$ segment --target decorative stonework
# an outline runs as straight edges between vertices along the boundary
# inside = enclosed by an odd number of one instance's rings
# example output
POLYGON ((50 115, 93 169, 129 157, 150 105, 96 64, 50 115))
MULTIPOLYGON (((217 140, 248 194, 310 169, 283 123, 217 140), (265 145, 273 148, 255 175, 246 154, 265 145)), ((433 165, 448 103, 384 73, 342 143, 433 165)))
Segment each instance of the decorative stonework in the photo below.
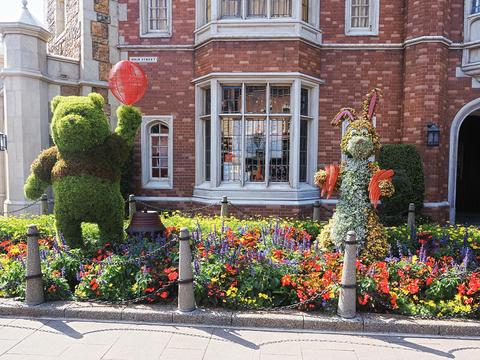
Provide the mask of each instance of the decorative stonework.
POLYGON ((56 6, 56 0, 48 0, 47 5, 47 26, 49 31, 55 35, 48 44, 48 49, 51 54, 63 56, 75 59, 80 59, 81 44, 80 46, 81 33, 79 14, 79 0, 66 0, 65 29, 61 34, 56 34, 55 14, 56 6))

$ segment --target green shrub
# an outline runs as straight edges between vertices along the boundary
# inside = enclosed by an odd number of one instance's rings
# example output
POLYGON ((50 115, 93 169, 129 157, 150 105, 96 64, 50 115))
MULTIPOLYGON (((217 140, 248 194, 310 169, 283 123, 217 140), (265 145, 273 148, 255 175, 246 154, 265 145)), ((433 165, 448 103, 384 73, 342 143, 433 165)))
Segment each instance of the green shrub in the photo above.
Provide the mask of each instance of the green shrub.
POLYGON ((412 202, 415 204, 417 212, 423 208, 425 189, 425 184, 422 160, 415 146, 408 144, 387 144, 382 147, 379 158, 379 164, 382 169, 393 169, 396 173, 394 180, 394 184, 396 188, 396 195, 390 199, 382 199, 382 205, 380 211, 380 216, 384 219, 396 220, 389 224, 402 222, 404 219, 400 214, 405 214, 408 210, 408 204, 412 202), (396 216, 396 219, 392 218, 396 216))

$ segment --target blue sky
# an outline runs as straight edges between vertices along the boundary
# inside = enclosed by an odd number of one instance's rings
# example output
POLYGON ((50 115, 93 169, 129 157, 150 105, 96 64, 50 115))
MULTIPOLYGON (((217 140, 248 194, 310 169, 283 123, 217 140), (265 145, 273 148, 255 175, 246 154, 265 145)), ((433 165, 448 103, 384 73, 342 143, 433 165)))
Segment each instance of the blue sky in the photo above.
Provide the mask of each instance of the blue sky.
MULTIPOLYGON (((0 0, 1 5, 0 6, 1 9, 0 14, 0 22, 7 21, 15 20, 16 16, 20 11, 22 6, 22 0, 0 0)), ((28 0, 28 8, 33 15, 40 21, 44 22, 44 0, 28 0)))

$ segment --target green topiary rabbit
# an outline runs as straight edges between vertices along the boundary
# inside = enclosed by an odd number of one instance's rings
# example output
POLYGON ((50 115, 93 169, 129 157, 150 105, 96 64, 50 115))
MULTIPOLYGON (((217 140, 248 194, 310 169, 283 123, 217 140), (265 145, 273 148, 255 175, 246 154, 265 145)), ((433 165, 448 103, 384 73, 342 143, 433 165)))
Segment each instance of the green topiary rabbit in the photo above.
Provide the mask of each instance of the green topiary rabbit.
POLYGON ((25 195, 31 199, 38 199, 49 185, 53 185, 55 204, 54 210, 56 221, 57 234, 62 234, 69 245, 74 248, 83 246, 81 222, 98 222, 101 242, 122 242, 124 235, 123 225, 124 215, 124 203, 120 190, 121 165, 128 159, 130 149, 133 145, 134 139, 141 122, 141 113, 137 108, 123 105, 117 110, 118 126, 113 134, 111 133, 107 117, 103 110, 104 100, 102 96, 96 93, 92 93, 85 97, 75 96, 64 97, 58 96, 53 99, 51 104, 53 115, 51 131, 55 146, 43 151, 31 166, 31 173, 24 187, 25 195))

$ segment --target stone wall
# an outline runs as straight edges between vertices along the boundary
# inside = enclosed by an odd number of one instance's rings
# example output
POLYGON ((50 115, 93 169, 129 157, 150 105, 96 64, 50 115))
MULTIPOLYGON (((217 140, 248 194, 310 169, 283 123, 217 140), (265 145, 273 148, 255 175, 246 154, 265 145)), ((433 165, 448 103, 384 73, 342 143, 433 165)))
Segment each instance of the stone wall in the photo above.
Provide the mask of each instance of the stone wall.
POLYGON ((65 0, 66 5, 65 22, 65 31, 59 34, 56 33, 55 13, 57 0, 47 0, 47 10, 46 14, 47 28, 53 35, 52 39, 49 41, 48 46, 49 53, 76 59, 80 59, 81 49, 81 33, 79 13, 80 7, 80 0, 65 0))

